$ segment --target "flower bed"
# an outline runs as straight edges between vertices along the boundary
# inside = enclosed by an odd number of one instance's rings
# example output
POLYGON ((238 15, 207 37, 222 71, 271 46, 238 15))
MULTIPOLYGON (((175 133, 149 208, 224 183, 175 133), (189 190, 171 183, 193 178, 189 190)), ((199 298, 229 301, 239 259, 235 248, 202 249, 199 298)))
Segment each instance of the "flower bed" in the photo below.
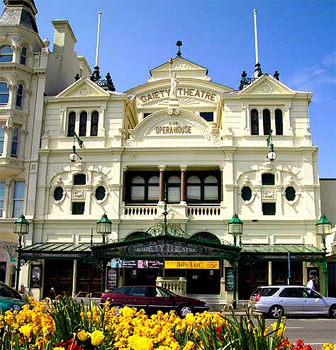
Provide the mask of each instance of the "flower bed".
MULTIPOLYGON (((0 322, 1 350, 124 350, 128 349, 139 350, 150 350, 154 349, 163 350, 173 349, 178 350, 189 350, 194 349, 211 350, 311 350, 311 346, 305 346, 302 340, 298 340, 295 344, 290 343, 284 336, 285 330, 285 318, 279 319, 269 329, 266 325, 263 317, 253 318, 247 314, 238 318, 234 313, 229 317, 216 313, 188 314, 185 319, 179 318, 174 312, 166 313, 159 312, 151 316, 146 315, 143 310, 138 311, 128 307, 118 310, 111 308, 108 301, 102 308, 90 302, 86 305, 66 297, 57 297, 52 304, 48 298, 43 302, 37 302, 30 298, 30 305, 25 305, 21 311, 7 311, 4 315, 0 315, 0 322)), ((325 344, 324 350, 336 350, 336 345, 325 344)))

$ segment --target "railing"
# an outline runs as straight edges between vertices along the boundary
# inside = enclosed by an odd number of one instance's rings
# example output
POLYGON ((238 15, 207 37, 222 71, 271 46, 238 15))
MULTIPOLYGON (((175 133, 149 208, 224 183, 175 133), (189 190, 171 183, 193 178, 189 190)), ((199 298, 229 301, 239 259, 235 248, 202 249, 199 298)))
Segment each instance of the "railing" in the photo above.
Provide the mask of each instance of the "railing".
POLYGON ((157 207, 151 206, 126 206, 124 209, 124 215, 131 216, 156 216, 157 214, 157 207))
POLYGON ((186 284, 187 282, 185 277, 178 277, 180 278, 174 277, 169 277, 171 278, 165 277, 157 277, 156 281, 156 285, 162 287, 171 291, 179 295, 184 296, 186 295, 186 284))
POLYGON ((187 215, 190 217, 198 217, 202 216, 211 217, 217 217, 221 215, 221 209, 220 207, 208 206, 193 206, 195 207, 188 206, 187 211, 187 215))

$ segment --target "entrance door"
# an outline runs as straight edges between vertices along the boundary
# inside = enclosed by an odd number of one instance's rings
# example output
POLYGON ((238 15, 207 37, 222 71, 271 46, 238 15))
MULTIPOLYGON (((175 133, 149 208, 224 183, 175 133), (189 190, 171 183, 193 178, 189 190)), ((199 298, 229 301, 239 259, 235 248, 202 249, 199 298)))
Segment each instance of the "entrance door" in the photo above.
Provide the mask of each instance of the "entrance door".
POLYGON ((187 294, 220 294, 220 270, 208 270, 202 269, 198 270, 187 270, 187 294))
POLYGON ((259 261, 253 262, 249 262, 239 261, 238 266, 238 298, 242 300, 248 300, 252 294, 255 289, 259 286, 268 285, 268 262, 259 261))
POLYGON ((54 294, 51 290, 52 287, 57 295, 64 294, 71 295, 72 290, 73 268, 73 260, 46 260, 45 265, 45 274, 44 293, 44 297, 50 297, 54 298, 54 294))
POLYGON ((81 292, 81 297, 91 293, 93 297, 97 297, 101 296, 101 273, 100 269, 96 268, 91 264, 87 261, 83 261, 79 260, 77 267, 77 288, 76 293, 81 292))
POLYGON ((151 285, 155 286, 156 284, 156 279, 158 275, 158 269, 149 269, 125 268, 124 271, 125 280, 125 284, 126 286, 139 285, 151 285))
POLYGON ((0 281, 5 283, 6 281, 6 262, 0 262, 0 281))
MULTIPOLYGON (((286 261, 273 261, 272 264, 272 284, 275 285, 285 285, 287 284, 288 272, 288 262, 286 261)), ((290 284, 293 285, 302 285, 303 283, 302 270, 302 262, 296 262, 291 260, 290 267, 291 271, 291 275, 290 284)))

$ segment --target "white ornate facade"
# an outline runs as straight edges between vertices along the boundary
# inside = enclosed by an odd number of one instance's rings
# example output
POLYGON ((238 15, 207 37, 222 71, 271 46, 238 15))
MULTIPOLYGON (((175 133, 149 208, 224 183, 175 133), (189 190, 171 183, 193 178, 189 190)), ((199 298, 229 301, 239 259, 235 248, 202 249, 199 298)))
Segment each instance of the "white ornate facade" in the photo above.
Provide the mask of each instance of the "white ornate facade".
MULTIPOLYGON (((233 239, 228 233, 227 223, 236 212, 243 221, 242 251, 238 274, 239 286, 239 297, 244 300, 257 284, 285 282, 288 251, 293 255, 293 281, 305 284, 309 269, 314 267, 322 281, 322 270, 319 266, 321 255, 321 241, 315 234, 315 224, 320 214, 320 192, 317 165, 317 149, 312 143, 309 128, 309 106, 312 96, 310 92, 293 91, 271 75, 264 74, 238 91, 212 81, 205 68, 179 56, 151 70, 148 82, 122 93, 100 87, 89 75, 87 63, 72 50, 76 40, 67 21, 54 21, 55 38, 69 69, 62 71, 55 63, 56 52, 50 52, 35 33, 19 34, 31 40, 26 68, 14 63, 19 49, 15 49, 12 64, 0 63, 1 78, 11 86, 9 103, 0 107, 0 117, 5 129, 4 148, 9 146, 9 133, 13 125, 21 125, 21 155, 14 160, 4 151, 1 157, 1 178, 6 184, 1 234, 12 244, 17 240, 11 233, 12 184, 18 179, 24 181, 26 188, 23 211, 30 223, 30 234, 26 241, 26 248, 31 247, 33 261, 25 268, 22 283, 30 287, 30 265, 41 264, 44 272, 41 288, 31 288, 37 297, 48 294, 47 289, 54 284, 73 295, 87 287, 85 291, 98 292, 94 271, 73 255, 66 261, 58 250, 81 246, 90 246, 92 229, 104 212, 113 223, 109 242, 122 240, 134 233, 144 232, 156 222, 162 220, 164 183, 168 183, 168 221, 180 226, 190 237, 201 233, 232 244, 233 239), (21 111, 15 110, 13 92, 20 79, 24 79, 26 101, 21 111), (266 140, 270 128, 274 130, 272 139, 277 157, 275 161, 266 160, 268 149, 266 140), (81 159, 71 164, 68 157, 74 143, 81 159), (56 265, 71 274, 71 278, 60 283, 56 265), (55 255, 41 253, 48 244, 59 252, 55 255), (60 31, 72 43, 62 49, 60 31), (83 140, 83 149, 78 147, 74 132, 83 140), (52 264, 46 256, 53 257, 52 264)), ((219 294, 224 301, 233 297, 225 287, 226 269, 232 265, 224 259, 218 271, 186 271, 183 277, 187 280, 187 293, 219 294), (196 287, 208 282, 213 291, 196 287)), ((118 269, 118 284, 129 283, 141 275, 118 269)), ((9 36, 2 37, 2 45, 15 46, 9 36)), ((93 233, 93 242, 101 242, 101 237, 93 233)))

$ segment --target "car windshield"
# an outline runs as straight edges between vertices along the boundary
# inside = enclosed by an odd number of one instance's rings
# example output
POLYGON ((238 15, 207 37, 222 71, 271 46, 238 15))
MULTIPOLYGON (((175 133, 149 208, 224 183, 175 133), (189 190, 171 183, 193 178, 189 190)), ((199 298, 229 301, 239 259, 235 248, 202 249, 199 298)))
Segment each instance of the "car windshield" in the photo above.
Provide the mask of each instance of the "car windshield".
POLYGON ((2 284, 0 286, 0 296, 5 297, 13 298, 18 299, 22 299, 19 293, 14 290, 6 285, 2 284))

